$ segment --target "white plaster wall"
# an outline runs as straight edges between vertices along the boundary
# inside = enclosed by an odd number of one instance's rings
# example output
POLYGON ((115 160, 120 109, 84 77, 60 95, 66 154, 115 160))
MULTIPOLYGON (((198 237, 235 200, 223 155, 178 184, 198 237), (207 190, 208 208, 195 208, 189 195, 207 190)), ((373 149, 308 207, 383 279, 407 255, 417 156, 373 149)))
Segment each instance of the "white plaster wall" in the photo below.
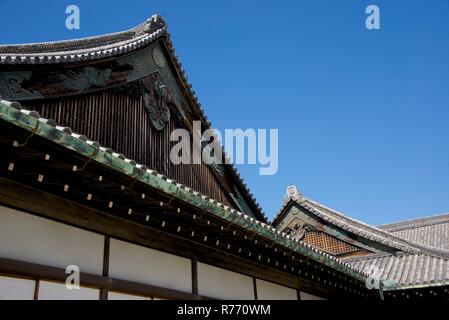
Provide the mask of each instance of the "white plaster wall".
POLYGON ((33 300, 34 298, 35 287, 36 281, 32 280, 23 279, 10 277, 0 276, 0 300, 33 300))
POLYGON ((140 246, 114 239, 111 239, 109 273, 110 277, 153 285, 157 286, 192 293, 191 260, 140 246))
POLYGON ((258 279, 256 281, 258 300, 298 300, 297 294, 297 290, 283 286, 262 280, 258 279))
POLYGON ((65 269, 68 265, 77 265, 81 272, 85 272, 100 275, 102 274, 102 268, 104 241, 104 236, 56 222, 4 207, 0 206, 0 257, 63 268, 65 269))
POLYGON ((253 300, 254 298, 253 278, 226 270, 201 263, 198 263, 197 267, 198 273, 198 288, 199 294, 213 298, 220 299, 228 299, 241 300, 248 299, 253 300))
POLYGON ((70 290, 63 284, 52 282, 40 281, 39 286, 39 294, 38 296, 39 300, 99 300, 99 290, 95 289, 82 287, 79 289, 74 289, 70 290))

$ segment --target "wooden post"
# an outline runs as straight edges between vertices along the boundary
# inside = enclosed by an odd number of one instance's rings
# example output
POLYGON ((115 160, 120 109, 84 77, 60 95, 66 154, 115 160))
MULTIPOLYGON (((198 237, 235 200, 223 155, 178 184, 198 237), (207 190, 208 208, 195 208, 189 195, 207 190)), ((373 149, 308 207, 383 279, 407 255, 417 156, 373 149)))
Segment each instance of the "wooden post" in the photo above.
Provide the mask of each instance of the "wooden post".
MULTIPOLYGON (((105 235, 104 244, 103 267, 103 271, 102 274, 105 278, 109 276, 109 267, 110 247, 110 237, 105 235)), ((101 288, 100 291, 100 300, 108 300, 108 292, 107 288, 101 288)))
POLYGON ((192 259, 191 262, 192 280, 192 294, 198 295, 198 278, 197 261, 194 259, 192 259))
POLYGON ((257 300, 258 300, 257 284, 257 281, 255 277, 253 277, 253 283, 254 295, 254 299, 257 300))

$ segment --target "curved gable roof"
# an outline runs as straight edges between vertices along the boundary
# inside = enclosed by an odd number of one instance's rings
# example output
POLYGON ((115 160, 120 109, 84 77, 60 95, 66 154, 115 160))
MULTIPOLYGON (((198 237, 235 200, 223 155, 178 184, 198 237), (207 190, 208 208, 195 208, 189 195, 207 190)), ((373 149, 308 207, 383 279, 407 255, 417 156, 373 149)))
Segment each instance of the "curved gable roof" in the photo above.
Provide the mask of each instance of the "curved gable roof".
POLYGON ((293 186, 288 189, 287 194, 283 201, 281 208, 277 214, 273 219, 271 223, 276 226, 285 218, 290 204, 296 204, 318 219, 323 220, 332 225, 338 228, 355 235, 405 253, 414 254, 425 254, 433 256, 449 258, 449 251, 438 247, 434 247, 408 239, 374 226, 365 223, 350 217, 344 214, 305 197, 301 194, 293 186))
POLYGON ((0 45, 0 64, 45 64, 60 63, 81 62, 112 57, 130 52, 138 49, 151 43, 166 33, 167 29, 164 20, 158 15, 154 15, 143 23, 129 30, 110 34, 79 39, 39 43, 11 45, 0 45))
MULTIPOLYGON (((79 39, 49 42, 26 44, 0 45, 0 67, 14 68, 16 66, 27 66, 32 69, 34 66, 45 67, 72 65, 92 61, 99 62, 135 52, 157 41, 161 40, 167 52, 177 79, 185 92, 185 96, 195 113, 204 125, 205 129, 212 128, 212 124, 208 119, 196 94, 177 56, 165 21, 160 15, 153 15, 144 22, 133 28, 126 31, 79 39)), ((234 179, 251 211, 258 220, 266 222, 267 218, 261 207, 233 164, 223 165, 228 169, 230 176, 234 179)), ((3 96, 2 99, 16 100, 3 96)), ((227 155, 223 147, 223 156, 227 155)))

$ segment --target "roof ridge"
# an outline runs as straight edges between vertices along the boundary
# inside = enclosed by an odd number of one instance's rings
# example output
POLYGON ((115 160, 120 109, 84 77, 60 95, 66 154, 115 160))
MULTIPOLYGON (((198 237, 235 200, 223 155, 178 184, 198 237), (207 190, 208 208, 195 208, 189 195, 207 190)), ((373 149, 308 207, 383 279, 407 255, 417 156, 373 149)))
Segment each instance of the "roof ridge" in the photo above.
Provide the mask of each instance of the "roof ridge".
POLYGON ((0 45, 0 64, 40 64, 85 61, 115 56, 121 54, 136 50, 150 43, 167 32, 166 24, 160 15, 153 15, 144 22, 129 30, 118 32, 76 39, 33 43, 26 44, 0 45))
POLYGON ((70 39, 54 40, 36 42, 24 43, 12 43, 0 44, 0 53, 4 49, 8 47, 17 47, 17 49, 29 46, 47 45, 62 44, 68 44, 73 42, 76 43, 84 41, 99 40, 104 37, 110 37, 112 38, 116 36, 125 35, 129 33, 134 35, 134 30, 138 27, 136 26, 129 29, 121 31, 113 32, 108 33, 99 35, 95 35, 84 37, 74 38, 70 39))
MULTIPOLYGON (((362 227, 369 229, 367 230, 360 229, 360 226, 356 229, 362 232, 367 233, 370 229, 374 229, 375 235, 380 237, 385 236, 389 236, 403 240, 403 239, 381 230, 368 224, 348 216, 347 216, 340 212, 331 208, 330 208, 310 199, 305 199, 300 205, 304 207, 310 211, 310 208, 305 205, 304 206, 304 202, 308 202, 320 208, 324 209, 337 216, 338 218, 332 217, 340 222, 346 222, 344 220, 358 224, 362 227), (386 235, 382 235, 383 232, 386 235), (382 234, 378 234, 378 232, 382 234)), ((402 250, 408 253, 409 249, 400 244, 397 245, 390 242, 389 246, 392 246, 396 249, 402 250)), ((330 213, 322 212, 324 215, 329 216, 330 213)), ((396 243, 397 241, 391 239, 387 239, 396 243)), ((353 233, 356 230, 347 230, 353 233)), ((385 243, 384 243, 384 244, 389 245, 385 243)), ((317 208, 311 208, 316 209, 317 208)), ((370 239, 375 240, 376 239, 370 239)), ((317 212, 312 212, 315 213, 317 212)))
MULTIPOLYGON (((323 205, 315 201, 307 199, 298 204, 307 210, 312 211, 303 203, 308 202, 328 211, 332 214, 337 215, 339 219, 334 218, 336 217, 330 217, 344 223, 341 219, 351 222, 358 224, 365 229, 359 230, 365 235, 361 235, 374 241, 379 241, 383 244, 410 253, 426 253, 431 256, 445 257, 449 258, 449 250, 432 247, 403 238, 392 233, 350 217, 338 211, 323 205), (384 239, 371 239, 368 233, 371 233, 375 236, 384 239)), ((329 213, 321 212, 328 216, 329 216, 329 213)), ((354 233, 355 230, 350 231, 350 227, 348 231, 354 233)), ((312 210, 313 213, 317 213, 312 210)), ((340 224, 339 227, 343 227, 340 224)), ((316 210, 316 208, 311 208, 316 210)))
POLYGON ((281 207, 277 213, 270 222, 274 226, 286 211, 287 206, 293 202, 320 218, 330 222, 347 231, 398 250, 409 253, 426 253, 432 256, 449 258, 449 250, 433 247, 410 240, 359 220, 346 215, 341 212, 331 208, 311 199, 305 197, 297 191, 296 185, 288 186, 287 193, 284 197, 281 207))
POLYGON ((420 217, 413 219, 411 219, 384 224, 377 226, 378 228, 389 231, 389 232, 398 231, 417 228, 420 227, 438 224, 442 223, 449 222, 449 213, 439 214, 430 216, 420 217))

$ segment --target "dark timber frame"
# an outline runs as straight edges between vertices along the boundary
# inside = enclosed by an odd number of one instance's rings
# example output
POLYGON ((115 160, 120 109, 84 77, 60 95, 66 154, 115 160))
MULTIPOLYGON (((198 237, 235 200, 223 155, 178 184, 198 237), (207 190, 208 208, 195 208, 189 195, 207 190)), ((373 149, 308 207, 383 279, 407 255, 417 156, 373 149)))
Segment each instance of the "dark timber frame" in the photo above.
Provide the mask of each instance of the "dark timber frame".
MULTIPOLYGON (((184 300, 205 299, 208 298, 197 295, 155 286, 117 279, 104 276, 100 276, 87 273, 80 273, 80 286, 100 289, 100 297, 102 297, 102 292, 112 291, 138 295, 149 297, 160 297, 168 299, 180 299, 184 300)), ((36 264, 13 260, 0 258, 0 274, 7 276, 19 276, 30 279, 37 280, 36 284, 35 299, 38 300, 38 287, 41 280, 65 283, 67 276, 64 269, 36 264)))

